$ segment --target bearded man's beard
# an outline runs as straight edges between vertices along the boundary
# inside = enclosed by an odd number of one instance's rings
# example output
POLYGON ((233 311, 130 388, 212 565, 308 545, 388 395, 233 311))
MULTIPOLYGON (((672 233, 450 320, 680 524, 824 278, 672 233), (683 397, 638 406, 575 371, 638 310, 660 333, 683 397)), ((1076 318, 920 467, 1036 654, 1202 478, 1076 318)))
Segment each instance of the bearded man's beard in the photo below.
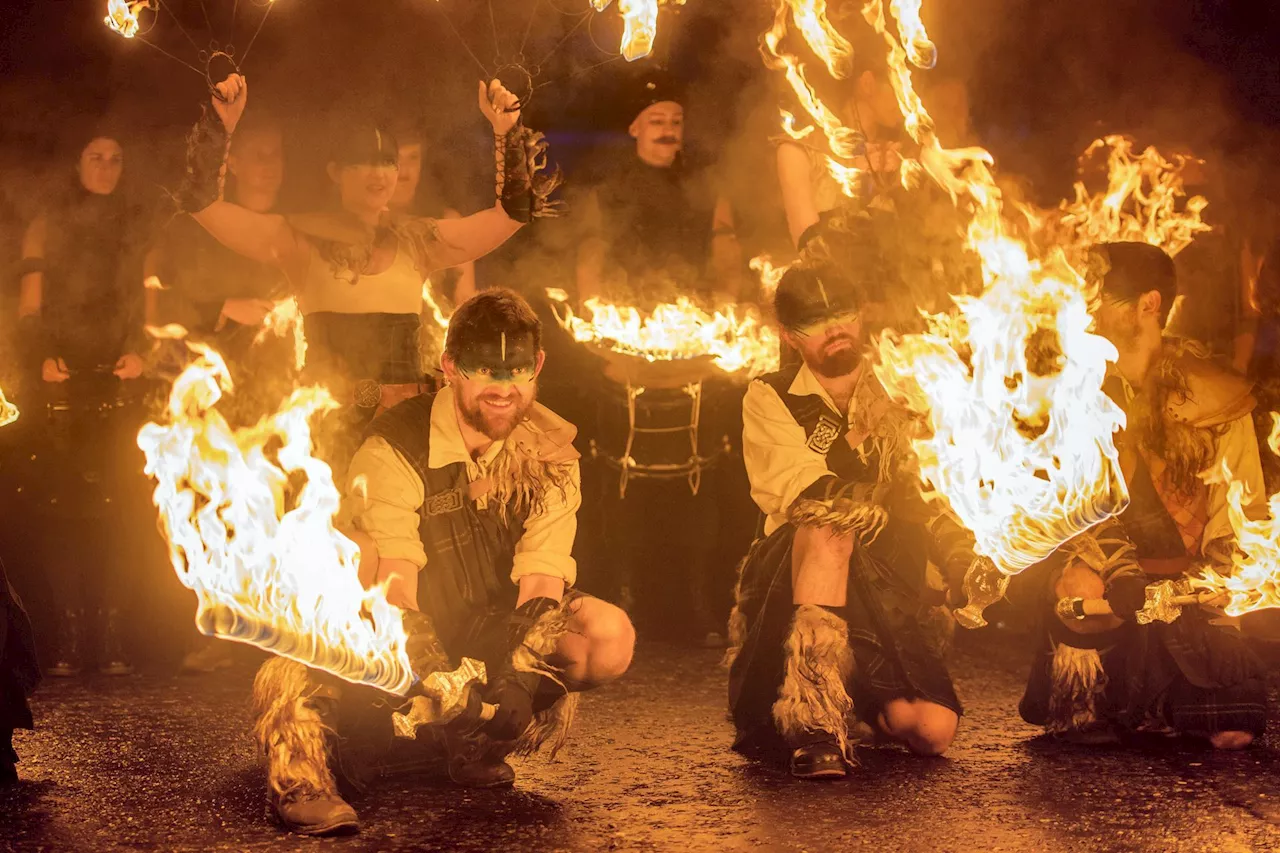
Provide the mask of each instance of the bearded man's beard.
POLYGON ((829 353, 824 346, 815 362, 810 364, 811 369, 817 374, 825 378, 833 379, 848 375, 856 369, 862 358, 857 341, 850 337, 834 338, 832 342, 843 340, 850 343, 849 347, 829 353))
POLYGON ((485 409, 481 401, 486 397, 483 393, 469 401, 459 399, 461 416, 467 425, 494 441, 504 440, 526 416, 536 398, 536 389, 534 394, 527 402, 519 397, 513 398, 513 405, 505 412, 500 413, 485 409))

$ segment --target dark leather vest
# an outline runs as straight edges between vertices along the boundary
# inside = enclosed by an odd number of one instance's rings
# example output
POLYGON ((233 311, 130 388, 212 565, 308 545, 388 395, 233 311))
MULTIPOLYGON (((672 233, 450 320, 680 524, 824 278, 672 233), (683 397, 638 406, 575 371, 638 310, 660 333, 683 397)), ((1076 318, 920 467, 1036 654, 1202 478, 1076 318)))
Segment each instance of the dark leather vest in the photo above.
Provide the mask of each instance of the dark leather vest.
POLYGON ((433 618, 439 635, 447 644, 477 611, 511 610, 515 605, 518 589, 510 580, 515 548, 523 534, 527 513, 503 512, 492 498, 482 510, 472 497, 465 464, 459 461, 437 469, 428 467, 431 415, 436 396, 430 392, 406 400, 375 418, 367 434, 382 437, 408 461, 423 482, 425 497, 419 512, 419 534, 428 559, 419 580, 419 607, 433 618))

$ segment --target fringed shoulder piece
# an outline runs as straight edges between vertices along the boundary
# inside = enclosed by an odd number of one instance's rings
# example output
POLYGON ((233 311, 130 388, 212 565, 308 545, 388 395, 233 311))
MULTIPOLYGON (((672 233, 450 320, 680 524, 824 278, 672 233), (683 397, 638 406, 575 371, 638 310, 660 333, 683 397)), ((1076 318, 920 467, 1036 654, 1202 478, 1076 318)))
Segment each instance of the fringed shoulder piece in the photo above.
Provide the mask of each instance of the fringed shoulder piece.
POLYGON ((535 515, 544 510, 549 490, 557 490, 564 498, 580 487, 574 476, 574 464, 580 455, 572 443, 576 433, 575 427, 540 404, 535 404, 529 416, 509 436, 490 470, 493 494, 504 513, 535 515))

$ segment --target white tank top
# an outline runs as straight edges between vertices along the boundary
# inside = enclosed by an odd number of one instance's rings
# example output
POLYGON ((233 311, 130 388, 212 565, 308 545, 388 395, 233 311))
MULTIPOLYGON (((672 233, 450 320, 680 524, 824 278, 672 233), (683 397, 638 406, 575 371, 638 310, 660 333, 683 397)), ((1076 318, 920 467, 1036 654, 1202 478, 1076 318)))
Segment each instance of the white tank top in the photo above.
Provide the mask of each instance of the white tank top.
POLYGON ((423 278, 418 272, 409 253, 398 247, 393 263, 384 271, 375 275, 363 274, 353 283, 337 278, 332 268, 319 254, 313 245, 306 276, 299 295, 299 305, 304 315, 320 312, 329 312, 350 314, 383 313, 416 315, 421 313, 423 278))

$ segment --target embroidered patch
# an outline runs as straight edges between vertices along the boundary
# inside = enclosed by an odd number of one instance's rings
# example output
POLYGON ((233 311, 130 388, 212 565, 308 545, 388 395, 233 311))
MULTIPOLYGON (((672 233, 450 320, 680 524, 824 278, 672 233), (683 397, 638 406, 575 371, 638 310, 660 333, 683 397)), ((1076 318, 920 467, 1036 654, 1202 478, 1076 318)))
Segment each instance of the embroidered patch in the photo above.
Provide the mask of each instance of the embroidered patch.
POLYGON ((835 421, 824 415, 819 419, 807 443, 808 448, 822 455, 826 455, 840 434, 840 425, 835 421))
POLYGON ((425 513, 432 516, 445 514, 462 509, 462 490, 456 488, 434 495, 428 496, 425 503, 425 513))

